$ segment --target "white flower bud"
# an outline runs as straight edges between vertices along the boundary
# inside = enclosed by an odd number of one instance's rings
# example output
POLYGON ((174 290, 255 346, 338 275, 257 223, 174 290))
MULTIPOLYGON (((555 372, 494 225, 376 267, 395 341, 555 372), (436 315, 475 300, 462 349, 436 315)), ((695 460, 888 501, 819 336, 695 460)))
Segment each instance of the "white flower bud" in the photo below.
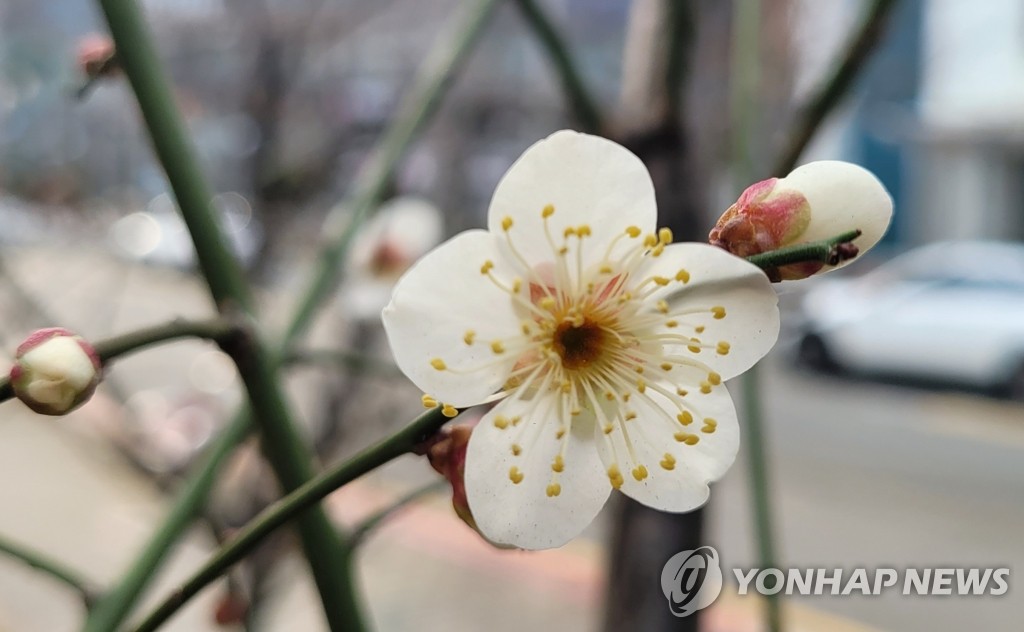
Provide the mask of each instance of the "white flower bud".
POLYGON ((15 363, 10 372, 10 380, 15 394, 20 400, 37 413, 51 415, 64 415, 88 400, 101 379, 101 363, 95 349, 82 338, 64 328, 50 328, 35 331, 16 350, 15 363))

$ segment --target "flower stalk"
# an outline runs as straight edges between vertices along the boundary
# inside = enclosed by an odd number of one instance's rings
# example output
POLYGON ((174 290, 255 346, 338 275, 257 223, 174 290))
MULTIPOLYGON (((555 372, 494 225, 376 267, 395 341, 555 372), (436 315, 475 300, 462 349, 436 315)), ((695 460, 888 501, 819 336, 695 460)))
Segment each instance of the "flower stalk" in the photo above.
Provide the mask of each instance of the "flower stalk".
POLYGON ((68 568, 61 563, 4 537, 0 536, 0 553, 17 560, 43 573, 48 575, 72 589, 78 594, 87 609, 94 603, 97 594, 93 582, 82 577, 75 571, 68 568))

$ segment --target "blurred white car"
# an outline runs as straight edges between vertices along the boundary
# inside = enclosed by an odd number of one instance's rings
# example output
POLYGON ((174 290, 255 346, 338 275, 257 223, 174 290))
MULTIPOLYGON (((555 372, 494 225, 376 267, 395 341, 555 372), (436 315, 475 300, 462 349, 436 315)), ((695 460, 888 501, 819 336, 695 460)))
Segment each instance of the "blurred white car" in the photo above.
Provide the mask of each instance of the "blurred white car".
POLYGON ((823 280, 806 294, 802 306, 805 319, 797 357, 804 364, 823 370, 844 370, 909 379, 951 383, 1000 392, 1024 400, 1024 244, 1006 242, 964 241, 932 244, 907 252, 861 277, 852 279, 823 280))

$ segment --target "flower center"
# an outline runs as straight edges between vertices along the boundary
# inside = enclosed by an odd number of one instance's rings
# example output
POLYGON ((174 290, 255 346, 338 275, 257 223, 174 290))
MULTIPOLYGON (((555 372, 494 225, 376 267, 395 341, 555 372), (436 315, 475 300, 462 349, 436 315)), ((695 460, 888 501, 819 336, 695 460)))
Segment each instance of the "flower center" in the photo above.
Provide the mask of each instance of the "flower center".
POLYGON ((558 325, 553 336, 553 347, 560 357, 564 368, 570 370, 576 370, 584 368, 600 359, 606 346, 607 335, 600 325, 588 319, 576 327, 573 322, 565 321, 558 325))

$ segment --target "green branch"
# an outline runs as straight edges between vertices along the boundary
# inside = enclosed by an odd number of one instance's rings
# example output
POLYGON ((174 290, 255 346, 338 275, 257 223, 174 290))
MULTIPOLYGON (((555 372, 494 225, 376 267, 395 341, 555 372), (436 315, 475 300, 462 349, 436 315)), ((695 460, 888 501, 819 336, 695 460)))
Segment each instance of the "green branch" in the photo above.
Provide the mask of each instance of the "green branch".
POLYGON ((92 605, 96 594, 92 587, 93 583, 83 578, 76 572, 67 568, 63 564, 0 536, 0 552, 54 578, 78 593, 87 609, 92 605))
MULTIPOLYGON (((399 109, 399 114, 377 145, 355 185, 354 205, 355 215, 346 228, 339 232, 338 227, 344 224, 345 216, 336 212, 329 217, 324 232, 333 236, 321 253, 319 265, 277 351, 282 357, 309 325, 318 308, 339 279, 340 264, 344 259, 356 230, 375 205, 395 170, 399 159, 434 113, 446 86, 451 84, 485 26, 497 0, 481 0, 462 24, 463 30, 453 38, 443 37, 428 59, 440 61, 425 64, 418 80, 399 109)), ((114 629, 125 617, 170 550, 201 510, 221 464, 249 431, 248 411, 243 409, 236 414, 228 426, 210 447, 200 466, 190 475, 169 511, 165 524, 154 535, 116 589, 107 596, 110 616, 96 617, 97 624, 89 629, 101 632, 114 629)))
MULTIPOLYGON (((189 579, 176 590, 137 626, 136 632, 150 632, 156 629, 189 600, 248 554, 268 535, 292 519, 301 516, 322 499, 340 487, 392 460, 411 451, 427 439, 449 420, 438 407, 424 413, 399 432, 325 472, 273 504, 252 520, 189 579)), ((348 557, 344 555, 328 562, 342 564, 348 557)))
MULTIPOLYGON (((123 68, 134 91, 157 155, 164 168, 196 250, 198 263, 219 312, 230 314, 240 311, 252 315, 254 303, 241 267, 231 253, 221 231, 212 201, 213 196, 199 169, 199 164, 174 104, 174 95, 165 77, 147 26, 134 0, 100 0, 123 68)), ((263 451, 282 486, 289 491, 299 487, 315 475, 311 456, 294 424, 283 394, 276 363, 256 336, 250 335, 233 341, 223 349, 234 359, 248 396, 253 418, 261 430, 263 451)), ((325 513, 317 508, 297 522, 302 546, 318 589, 327 619, 332 630, 359 630, 363 628, 350 570, 330 563, 331 558, 343 554, 342 543, 325 513)))
POLYGON ((858 30, 854 33, 830 76, 826 79, 800 110, 794 127, 770 172, 771 175, 782 177, 792 171, 804 150, 826 117, 849 91, 854 81, 860 74, 867 60, 879 41, 889 17, 899 0, 873 0, 858 30))
MULTIPOLYGON (((215 319, 200 321, 188 321, 181 319, 176 319, 168 323, 142 329, 113 337, 94 343, 94 348, 104 366, 118 358, 152 345, 188 337, 208 339, 222 344, 241 331, 239 325, 223 319, 215 319)), ((0 377, 0 401, 4 401, 14 396, 9 380, 9 376, 0 377)))
POLYGON ((570 110, 584 132, 600 133, 603 128, 602 117, 595 100, 586 87, 562 35, 540 6, 536 0, 515 0, 530 30, 535 34, 551 61, 562 85, 563 93, 567 99, 570 110))

